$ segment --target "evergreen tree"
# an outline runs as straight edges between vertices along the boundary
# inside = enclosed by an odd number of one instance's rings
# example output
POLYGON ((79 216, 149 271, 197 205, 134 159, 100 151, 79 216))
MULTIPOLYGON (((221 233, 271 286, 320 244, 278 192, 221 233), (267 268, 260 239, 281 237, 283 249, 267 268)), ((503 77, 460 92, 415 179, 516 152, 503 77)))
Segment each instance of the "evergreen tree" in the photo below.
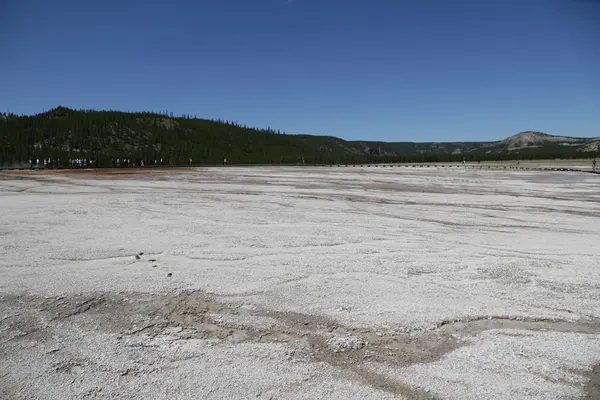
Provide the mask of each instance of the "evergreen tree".
POLYGON ((0 164, 26 161, 31 158, 58 158, 65 160, 84 157, 98 159, 100 165, 112 165, 112 159, 130 159, 150 165, 161 158, 168 164, 187 164, 191 157, 195 164, 221 164, 225 157, 235 163, 301 163, 303 158, 307 164, 358 164, 370 162, 401 162, 472 161, 522 159, 577 158, 592 157, 593 153, 580 152, 555 145, 537 148, 521 149, 518 154, 506 151, 486 153, 486 149, 475 143, 449 144, 352 142, 333 137, 302 135, 289 135, 270 127, 255 129, 235 121, 210 120, 193 118, 188 114, 178 118, 168 117, 173 113, 166 110, 159 113, 144 112, 128 113, 113 111, 73 110, 60 106, 45 113, 29 116, 19 116, 6 112, 0 113, 0 164), (452 154, 458 148, 462 149, 462 154, 452 154))

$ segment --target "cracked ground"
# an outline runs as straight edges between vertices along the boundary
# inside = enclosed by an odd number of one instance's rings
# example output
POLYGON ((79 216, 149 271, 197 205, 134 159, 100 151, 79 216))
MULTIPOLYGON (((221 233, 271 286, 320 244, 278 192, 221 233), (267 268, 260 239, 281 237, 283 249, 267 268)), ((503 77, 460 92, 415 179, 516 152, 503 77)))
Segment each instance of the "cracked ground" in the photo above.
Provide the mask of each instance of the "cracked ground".
POLYGON ((287 168, 215 168, 111 174, 91 172, 43 173, 2 173, 0 184, 0 398, 13 399, 257 399, 372 399, 549 399, 600 398, 600 179, 587 174, 451 169, 345 168, 287 168))

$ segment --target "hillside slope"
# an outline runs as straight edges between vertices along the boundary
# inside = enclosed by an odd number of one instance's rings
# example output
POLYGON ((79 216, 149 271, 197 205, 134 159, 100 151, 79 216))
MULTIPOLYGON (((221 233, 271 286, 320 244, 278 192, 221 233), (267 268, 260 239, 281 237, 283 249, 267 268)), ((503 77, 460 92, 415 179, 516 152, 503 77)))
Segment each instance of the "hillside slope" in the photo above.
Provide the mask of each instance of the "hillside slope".
POLYGON ((159 113, 127 113, 115 111, 73 110, 61 106, 47 112, 30 116, 0 115, 0 164, 22 162, 31 158, 58 158, 64 160, 75 158, 97 159, 103 165, 110 165, 113 159, 129 158, 150 164, 162 157, 167 164, 186 164, 191 157, 195 163, 216 164, 226 158, 235 163, 300 163, 303 159, 307 163, 358 163, 374 161, 433 161, 495 159, 505 159, 518 156, 539 157, 560 156, 565 157, 588 156, 600 149, 600 138, 575 138, 549 135, 538 132, 523 132, 501 141, 491 142, 460 142, 438 143, 352 141, 329 136, 290 135, 269 129, 256 129, 227 122, 185 117, 175 117, 159 113))

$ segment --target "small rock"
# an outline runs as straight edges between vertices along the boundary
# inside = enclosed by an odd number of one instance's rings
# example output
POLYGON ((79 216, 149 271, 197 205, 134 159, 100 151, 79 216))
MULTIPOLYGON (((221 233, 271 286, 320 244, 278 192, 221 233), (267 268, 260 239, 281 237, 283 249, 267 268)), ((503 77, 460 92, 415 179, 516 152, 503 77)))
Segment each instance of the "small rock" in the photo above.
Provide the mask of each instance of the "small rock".
POLYGON ((172 277, 172 273, 169 272, 167 275, 167 277, 172 277))
POLYGON ((349 336, 347 337, 335 337, 331 338, 328 342, 328 347, 337 353, 342 351, 349 350, 359 350, 365 347, 366 342, 360 338, 353 336, 349 336))
POLYGON ((155 259, 150 259, 147 261, 151 262, 155 262, 157 260, 155 259))
POLYGON ((158 267, 156 264, 151 267, 155 268, 158 267))
POLYGON ((144 255, 144 252, 140 252, 139 255, 140 256, 144 255))
POLYGON ((139 260, 140 258, 140 256, 139 255, 135 255, 136 260, 139 260))

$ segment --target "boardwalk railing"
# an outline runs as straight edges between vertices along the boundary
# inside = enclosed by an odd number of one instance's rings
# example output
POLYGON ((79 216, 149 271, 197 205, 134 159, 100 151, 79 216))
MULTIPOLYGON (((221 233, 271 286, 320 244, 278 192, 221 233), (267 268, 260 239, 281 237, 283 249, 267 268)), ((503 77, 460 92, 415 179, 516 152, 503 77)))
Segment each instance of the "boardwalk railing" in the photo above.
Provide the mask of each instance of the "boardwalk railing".
POLYGON ((225 168, 236 167, 295 167, 299 168, 303 167, 356 168, 369 168, 373 167, 380 168, 456 168, 471 169, 494 170, 546 171, 580 172, 587 173, 600 174, 600 169, 593 170, 592 168, 587 169, 581 168, 522 165, 482 164, 440 164, 413 163, 409 164, 231 164, 227 165, 217 164, 174 165, 162 166, 150 165, 135 167, 126 167, 62 168, 53 168, 49 169, 39 168, 22 168, 0 167, 0 171, 49 170, 73 171, 82 170, 90 171, 95 170, 139 170, 150 169, 154 170, 167 169, 192 168, 208 168, 221 167, 225 168))

